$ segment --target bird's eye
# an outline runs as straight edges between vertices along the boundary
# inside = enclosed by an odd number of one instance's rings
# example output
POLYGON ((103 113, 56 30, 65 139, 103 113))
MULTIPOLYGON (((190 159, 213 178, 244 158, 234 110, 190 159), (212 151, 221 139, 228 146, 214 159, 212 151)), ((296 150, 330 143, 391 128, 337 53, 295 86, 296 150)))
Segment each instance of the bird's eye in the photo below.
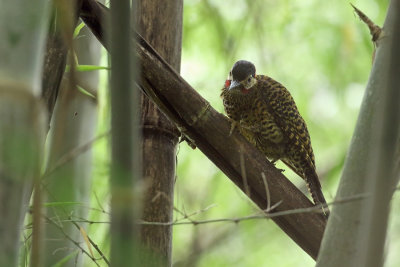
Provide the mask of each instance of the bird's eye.
POLYGON ((251 77, 248 78, 248 83, 252 82, 251 81, 251 77))

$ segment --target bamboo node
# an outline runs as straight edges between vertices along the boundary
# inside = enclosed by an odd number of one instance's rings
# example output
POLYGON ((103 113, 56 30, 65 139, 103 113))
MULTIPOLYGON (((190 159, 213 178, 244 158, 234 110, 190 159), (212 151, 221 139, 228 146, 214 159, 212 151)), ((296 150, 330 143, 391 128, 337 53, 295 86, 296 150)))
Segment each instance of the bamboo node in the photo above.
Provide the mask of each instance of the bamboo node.
POLYGON ((200 120, 207 114, 211 107, 211 106, 209 102, 206 102, 206 103, 202 108, 196 115, 191 117, 192 121, 187 123, 190 125, 191 126, 195 125, 199 120, 200 120))

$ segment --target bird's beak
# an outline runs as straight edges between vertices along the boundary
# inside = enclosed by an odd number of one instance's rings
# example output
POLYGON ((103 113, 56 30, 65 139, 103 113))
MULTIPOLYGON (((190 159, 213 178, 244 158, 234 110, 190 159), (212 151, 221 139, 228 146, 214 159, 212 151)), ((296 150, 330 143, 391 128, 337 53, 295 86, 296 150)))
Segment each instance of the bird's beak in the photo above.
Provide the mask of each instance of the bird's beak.
POLYGON ((232 80, 230 85, 229 90, 236 90, 240 89, 241 85, 242 87, 241 83, 235 80, 232 80))

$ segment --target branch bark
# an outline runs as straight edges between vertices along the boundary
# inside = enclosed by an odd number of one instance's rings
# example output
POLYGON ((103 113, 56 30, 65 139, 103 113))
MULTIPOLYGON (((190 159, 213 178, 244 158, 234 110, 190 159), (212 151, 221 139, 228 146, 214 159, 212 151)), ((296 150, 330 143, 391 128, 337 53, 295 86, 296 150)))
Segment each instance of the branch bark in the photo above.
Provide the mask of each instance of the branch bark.
MULTIPOLYGON (((173 69, 141 36, 133 31, 132 35, 137 41, 136 52, 141 68, 141 78, 138 85, 170 120, 174 122, 183 134, 190 140, 212 161, 255 203, 264 210, 277 203, 282 202, 271 212, 310 207, 313 206, 309 199, 303 194, 278 170, 270 162, 266 160, 265 156, 250 144, 236 131, 229 137, 230 123, 226 116, 222 115, 212 108, 208 102, 204 99, 180 76, 173 69), (247 183, 242 179, 241 162, 244 162, 247 179, 247 183), (269 189, 269 196, 266 192, 265 185, 262 178, 264 173, 269 189), (269 198, 272 203, 267 203, 269 198)), ((320 213, 298 213, 273 218, 274 222, 303 249, 312 257, 316 259, 327 220, 320 213)), ((82 7, 81 17, 104 46, 108 49, 108 45, 104 38, 104 21, 108 19, 108 10, 91 0, 85 0, 82 7)), ((216 93, 219 93, 219 85, 216 85, 216 93)))

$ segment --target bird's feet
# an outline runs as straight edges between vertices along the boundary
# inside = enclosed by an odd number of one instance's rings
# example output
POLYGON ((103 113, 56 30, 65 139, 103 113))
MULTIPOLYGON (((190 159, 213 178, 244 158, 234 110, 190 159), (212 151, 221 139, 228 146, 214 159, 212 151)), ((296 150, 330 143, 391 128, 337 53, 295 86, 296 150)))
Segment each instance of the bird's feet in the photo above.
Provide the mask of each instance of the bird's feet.
POLYGON ((271 163, 275 166, 276 169, 282 173, 286 170, 282 169, 276 167, 276 161, 277 163, 278 159, 273 159, 272 161, 271 159, 271 163))
POLYGON ((237 122, 233 120, 231 120, 231 126, 230 131, 228 136, 230 137, 232 134, 237 125, 237 122))
POLYGON ((275 168, 282 173, 286 170, 285 169, 275 168))

